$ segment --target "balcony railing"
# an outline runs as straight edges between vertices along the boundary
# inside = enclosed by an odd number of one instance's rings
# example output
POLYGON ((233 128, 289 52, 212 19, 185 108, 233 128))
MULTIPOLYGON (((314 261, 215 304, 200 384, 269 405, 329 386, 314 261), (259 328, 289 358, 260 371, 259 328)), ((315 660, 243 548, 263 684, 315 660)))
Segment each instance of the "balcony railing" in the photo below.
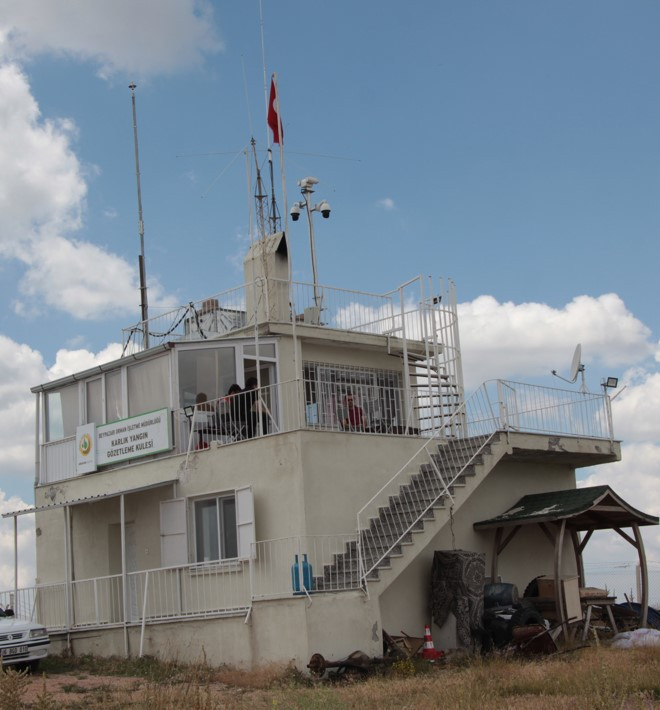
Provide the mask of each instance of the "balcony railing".
POLYGON ((30 587, 0 593, 0 603, 13 608, 18 616, 44 624, 51 631, 75 630, 172 621, 183 619, 239 615, 248 613, 253 600, 287 598, 329 590, 338 591, 360 588, 357 575, 337 586, 328 570, 348 546, 353 552, 342 558, 357 571, 355 535, 327 535, 284 538, 253 543, 252 558, 224 560, 140 571, 102 577, 30 587))
MULTIPOLYGON (((605 439, 613 439, 609 399, 606 395, 558 389, 501 380, 489 381, 472 394, 470 405, 457 409, 453 396, 443 388, 422 386, 409 388, 327 382, 305 379, 264 386, 259 389, 202 403, 187 409, 173 411, 174 448, 168 455, 197 451, 275 434, 307 429, 363 434, 437 436, 470 436, 475 432, 503 430, 605 439), (353 409, 348 406, 351 398, 353 409)), ((68 438, 43 445, 40 475, 41 485, 76 476, 75 439, 68 438)))

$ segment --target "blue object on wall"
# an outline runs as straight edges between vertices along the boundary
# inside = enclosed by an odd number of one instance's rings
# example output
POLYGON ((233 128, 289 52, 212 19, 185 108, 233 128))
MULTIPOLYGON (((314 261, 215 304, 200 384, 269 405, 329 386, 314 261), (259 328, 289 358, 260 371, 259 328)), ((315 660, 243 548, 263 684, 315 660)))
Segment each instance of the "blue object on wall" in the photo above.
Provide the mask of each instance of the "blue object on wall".
POLYGON ((313 590, 314 587, 312 565, 307 561, 307 554, 303 554, 303 558, 302 562, 299 562, 299 557, 295 554, 294 563, 291 568, 292 582, 292 587, 295 594, 303 594, 305 589, 308 592, 313 590), (301 573, 302 569, 302 588, 300 579, 301 573))

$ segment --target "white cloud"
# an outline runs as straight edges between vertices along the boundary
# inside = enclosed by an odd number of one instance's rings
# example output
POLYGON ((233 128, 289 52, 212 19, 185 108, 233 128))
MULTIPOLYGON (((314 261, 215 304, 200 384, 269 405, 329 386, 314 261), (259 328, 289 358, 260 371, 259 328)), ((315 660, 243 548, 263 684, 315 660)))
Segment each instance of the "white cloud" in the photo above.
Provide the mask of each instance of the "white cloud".
POLYGON ((72 122, 41 120, 37 103, 32 96, 26 77, 15 64, 0 65, 0 156, 2 163, 0 174, 0 255, 22 258, 36 241, 45 235, 78 230, 81 225, 81 211, 87 188, 81 174, 81 166, 70 146, 75 134, 72 122))
MULTIPOLYGON (((73 150, 75 128, 69 120, 55 122, 41 117, 25 76, 15 64, 0 66, 0 217, 0 256, 17 260, 28 267, 19 284, 20 298, 13 302, 14 311, 23 315, 33 315, 44 304, 83 319, 97 318, 111 314, 137 314, 139 302, 137 269, 122 257, 91 243, 74 238, 82 226, 82 214, 87 190, 82 167, 73 150)), ((173 300, 165 298, 158 283, 152 279, 149 284, 151 303, 163 306, 174 306, 173 300)))
POLYGON ((655 354, 658 348, 657 343, 652 343, 650 330, 629 311, 617 294, 605 294, 598 297, 580 295, 560 309, 537 303, 500 303, 491 296, 485 295, 459 305, 459 321, 464 374, 469 387, 473 387, 488 379, 513 377, 549 375, 553 369, 567 377, 574 348, 579 341, 582 345, 583 360, 589 373, 589 365, 594 364, 605 367, 627 367, 642 362, 655 354))
POLYGON ((395 204, 393 199, 389 197, 386 197, 379 200, 378 203, 379 206, 388 211, 395 210, 395 204))
POLYGON ((137 77, 158 74, 168 74, 196 67, 202 63, 205 54, 219 52, 223 47, 214 27, 212 4, 206 0, 114 0, 110 2, 92 2, 85 0, 4 0, 0 22, 0 52, 6 57, 28 57, 45 53, 92 61, 99 66, 99 75, 105 78, 121 73, 137 77))
MULTIPOLYGON (((639 369, 635 369, 624 374, 619 383, 626 387, 612 403, 612 410, 613 418, 617 426, 617 435, 628 442, 653 441, 660 441, 660 372, 649 372, 639 369)), ((660 473, 660 464, 655 470, 660 473)))

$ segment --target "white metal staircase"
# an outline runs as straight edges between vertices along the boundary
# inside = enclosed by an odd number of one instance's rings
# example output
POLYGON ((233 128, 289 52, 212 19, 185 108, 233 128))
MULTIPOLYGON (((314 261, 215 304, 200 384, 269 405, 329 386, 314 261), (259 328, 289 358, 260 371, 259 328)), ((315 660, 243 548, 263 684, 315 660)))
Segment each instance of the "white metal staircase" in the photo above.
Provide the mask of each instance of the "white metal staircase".
MULTIPOLYGON (((463 403, 464 393, 458 329, 458 319, 455 289, 453 282, 438 296, 428 295, 424 287, 424 281, 421 277, 411 283, 420 288, 419 301, 414 311, 406 311, 405 284, 400 289, 401 313, 394 319, 397 325, 388 331, 388 335, 398 337, 398 341, 390 340, 389 353, 403 361, 404 387, 409 394, 405 408, 406 425, 425 433, 456 435, 460 430, 461 420, 453 417, 463 403)), ((432 284, 429 280, 428 289, 432 295, 432 284)))
POLYGON ((398 491, 380 496, 381 504, 363 508, 358 515, 358 540, 348 544, 345 551, 336 555, 333 563, 325 566, 322 576, 315 578, 315 590, 320 591, 344 589, 380 579, 384 571, 397 567, 407 566, 450 519, 450 508, 455 512, 508 450, 505 433, 497 433, 460 439, 432 440, 425 450, 425 460, 420 462, 421 455, 408 468, 411 472, 404 483, 398 483, 398 491), (406 552, 405 548, 413 545, 418 549, 406 552))

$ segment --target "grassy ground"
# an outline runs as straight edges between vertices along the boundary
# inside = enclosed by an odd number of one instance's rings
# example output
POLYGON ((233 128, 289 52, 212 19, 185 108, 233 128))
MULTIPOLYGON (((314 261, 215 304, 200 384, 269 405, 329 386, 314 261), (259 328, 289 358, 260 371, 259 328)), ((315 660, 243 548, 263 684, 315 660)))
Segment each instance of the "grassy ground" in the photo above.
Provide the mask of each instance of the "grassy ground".
POLYGON ((138 660, 78 658, 51 658, 44 663, 40 674, 31 677, 11 671, 0 674, 0 706, 3 710, 77 708, 113 710, 117 708, 206 710, 255 708, 312 710, 331 709, 361 710, 365 708, 421 710, 435 708, 500 710, 536 708, 578 710, 660 708, 660 648, 618 650, 599 646, 533 659, 520 659, 499 657, 450 659, 437 665, 406 661, 396 663, 385 672, 365 679, 313 680, 293 669, 270 667, 248 672, 227 668, 212 669, 200 664, 194 667, 143 659, 138 660))

